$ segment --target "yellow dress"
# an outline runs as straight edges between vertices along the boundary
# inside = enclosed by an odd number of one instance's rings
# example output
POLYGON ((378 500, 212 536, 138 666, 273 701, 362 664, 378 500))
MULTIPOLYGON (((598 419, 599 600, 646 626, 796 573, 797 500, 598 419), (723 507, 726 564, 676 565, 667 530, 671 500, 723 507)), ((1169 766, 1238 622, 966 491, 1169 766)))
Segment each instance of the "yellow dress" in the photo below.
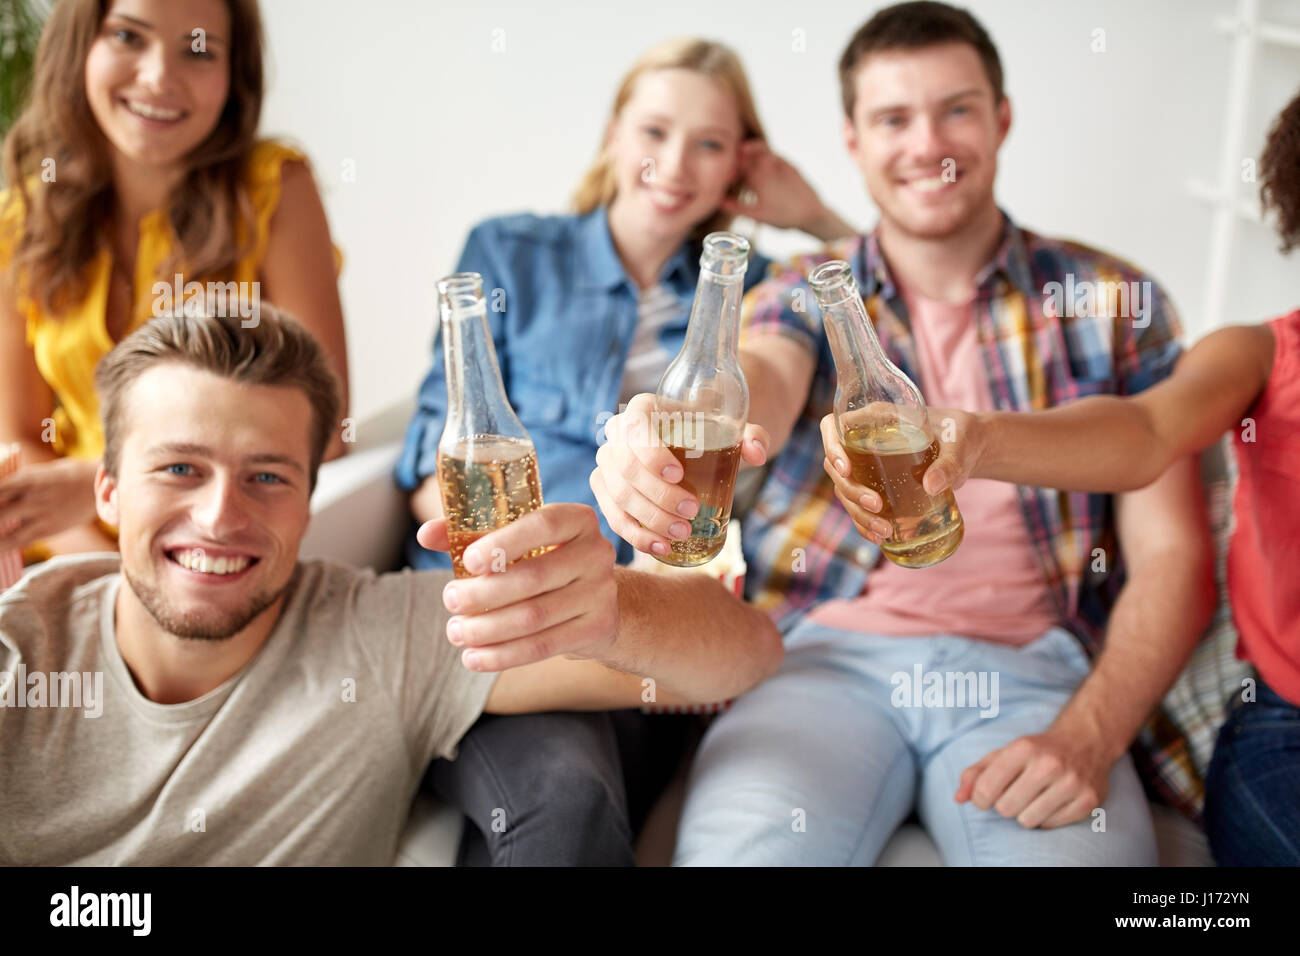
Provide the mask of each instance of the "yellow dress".
MULTIPOLYGON (((33 348, 37 368, 54 393, 57 402, 50 415, 54 423, 53 449, 59 454, 93 461, 103 454, 103 437, 93 385, 96 365, 116 344, 106 329, 106 313, 113 254, 106 246, 88 267, 88 279, 82 301, 59 316, 46 315, 35 302, 22 298, 18 303, 19 315, 25 320, 27 344, 33 348)), ((280 198, 282 167, 286 161, 306 161, 302 153, 272 141, 258 142, 250 155, 245 182, 256 214, 256 240, 231 274, 213 278, 219 281, 257 282, 269 235, 269 225, 280 198)), ((171 232, 164 210, 158 210, 141 219, 133 283, 131 312, 126 327, 127 335, 153 317, 154 283, 164 281, 173 285, 173 275, 162 276, 159 269, 172 253, 171 232)), ((4 208, 6 196, 0 195, 0 208, 4 208)), ((0 258, 0 269, 8 265, 0 258)))
MULTIPOLYGON (((112 251, 106 246, 88 266, 88 280, 81 301, 58 316, 46 315, 35 301, 22 296, 17 303, 18 313, 25 322, 27 344, 33 349, 37 368, 55 395, 55 404, 47 417, 53 421, 53 450, 60 455, 90 460, 102 457, 104 441, 93 377, 97 364, 116 344, 107 331, 106 312, 112 268, 112 251)), ((254 241, 248 253, 238 262, 232 274, 210 278, 216 281, 257 282, 268 242, 271 219, 279 203, 283 165, 290 161, 306 161, 304 154, 274 141, 261 141, 251 150, 245 180, 256 216, 254 241)), ((153 317, 154 284, 163 280, 173 286, 175 277, 160 275, 160 268, 172 254, 172 232, 164 210, 157 210, 141 219, 133 282, 131 312, 124 334, 129 334, 153 317)), ((14 226, 21 226, 17 205, 8 206, 8 192, 0 192, 0 209, 6 212, 2 234, 12 241, 14 226)), ((0 240, 0 269, 7 269, 12 247, 0 240)), ((342 259, 335 249, 336 272, 342 259)))

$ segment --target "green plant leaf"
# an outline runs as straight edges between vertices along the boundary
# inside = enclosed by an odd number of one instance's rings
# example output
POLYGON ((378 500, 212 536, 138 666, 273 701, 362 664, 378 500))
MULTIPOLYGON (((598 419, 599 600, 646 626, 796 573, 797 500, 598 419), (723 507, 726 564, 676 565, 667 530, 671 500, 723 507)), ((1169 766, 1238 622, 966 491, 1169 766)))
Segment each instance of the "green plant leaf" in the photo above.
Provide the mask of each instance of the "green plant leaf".
POLYGON ((21 111, 31 78, 36 49, 45 17, 49 14, 46 5, 32 0, 0 0, 0 135, 6 133, 21 111))

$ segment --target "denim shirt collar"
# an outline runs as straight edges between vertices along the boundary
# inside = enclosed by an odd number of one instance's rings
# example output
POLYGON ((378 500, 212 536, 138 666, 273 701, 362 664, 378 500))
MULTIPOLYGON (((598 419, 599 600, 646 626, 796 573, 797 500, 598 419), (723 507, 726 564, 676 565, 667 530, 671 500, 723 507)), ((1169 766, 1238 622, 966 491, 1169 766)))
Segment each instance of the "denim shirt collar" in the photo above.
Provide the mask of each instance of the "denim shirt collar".
MULTIPOLYGON (((997 294, 999 280, 1004 280, 1030 298, 1043 295, 1035 285, 1023 234, 1006 213, 1000 210, 1003 218, 1002 234, 997 250, 991 260, 975 276, 976 298, 989 298, 997 294)), ((880 247, 878 227, 865 237, 853 266, 864 300, 877 294, 893 308, 896 304, 901 307, 900 295, 880 247)))
MULTIPOLYGON (((636 287, 623 265, 614 246, 608 224, 607 206, 602 206, 579 218, 576 228, 576 249, 575 278, 577 287, 611 291, 625 285, 635 293, 636 287)), ((673 254, 663 266, 658 279, 679 295, 685 292, 693 293, 698 277, 698 243, 687 240, 673 254)))

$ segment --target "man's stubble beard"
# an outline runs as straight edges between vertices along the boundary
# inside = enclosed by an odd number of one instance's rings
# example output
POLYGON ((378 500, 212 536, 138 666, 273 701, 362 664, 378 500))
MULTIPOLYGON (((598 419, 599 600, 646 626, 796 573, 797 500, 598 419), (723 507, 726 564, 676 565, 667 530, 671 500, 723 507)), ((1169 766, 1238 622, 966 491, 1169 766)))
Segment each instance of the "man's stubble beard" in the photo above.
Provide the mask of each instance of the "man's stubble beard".
POLYGON ((991 210, 996 210, 996 200, 991 197, 985 201, 971 205, 956 211, 948 222, 940 226, 924 226, 917 224, 913 218, 906 215, 895 215, 881 206, 881 215, 888 218, 894 231, 913 240, 941 242, 969 234, 985 216, 993 217, 991 210))
POLYGON ((179 638, 207 641, 220 641, 227 640, 239 633, 280 598, 287 591, 293 576, 276 591, 257 594, 243 607, 226 613, 224 618, 216 620, 177 612, 169 607, 160 589, 139 581, 123 566, 123 576, 140 603, 165 631, 179 638))

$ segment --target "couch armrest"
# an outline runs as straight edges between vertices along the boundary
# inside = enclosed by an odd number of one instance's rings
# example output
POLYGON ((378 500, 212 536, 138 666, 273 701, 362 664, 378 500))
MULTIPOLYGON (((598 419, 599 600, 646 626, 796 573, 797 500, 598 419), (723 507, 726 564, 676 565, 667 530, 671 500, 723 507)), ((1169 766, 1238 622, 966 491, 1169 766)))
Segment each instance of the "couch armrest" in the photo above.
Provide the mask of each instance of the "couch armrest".
POLYGON ((414 799, 410 813, 400 838, 393 866, 452 867, 456 865, 458 851, 466 820, 459 810, 441 803, 428 794, 419 791, 414 799))
POLYGON ((410 523, 407 496, 395 483, 392 473, 402 446, 396 441, 357 451, 322 465, 312 501, 312 519, 299 551, 300 559, 325 558, 358 567, 370 567, 381 573, 401 566, 403 545, 410 523))

